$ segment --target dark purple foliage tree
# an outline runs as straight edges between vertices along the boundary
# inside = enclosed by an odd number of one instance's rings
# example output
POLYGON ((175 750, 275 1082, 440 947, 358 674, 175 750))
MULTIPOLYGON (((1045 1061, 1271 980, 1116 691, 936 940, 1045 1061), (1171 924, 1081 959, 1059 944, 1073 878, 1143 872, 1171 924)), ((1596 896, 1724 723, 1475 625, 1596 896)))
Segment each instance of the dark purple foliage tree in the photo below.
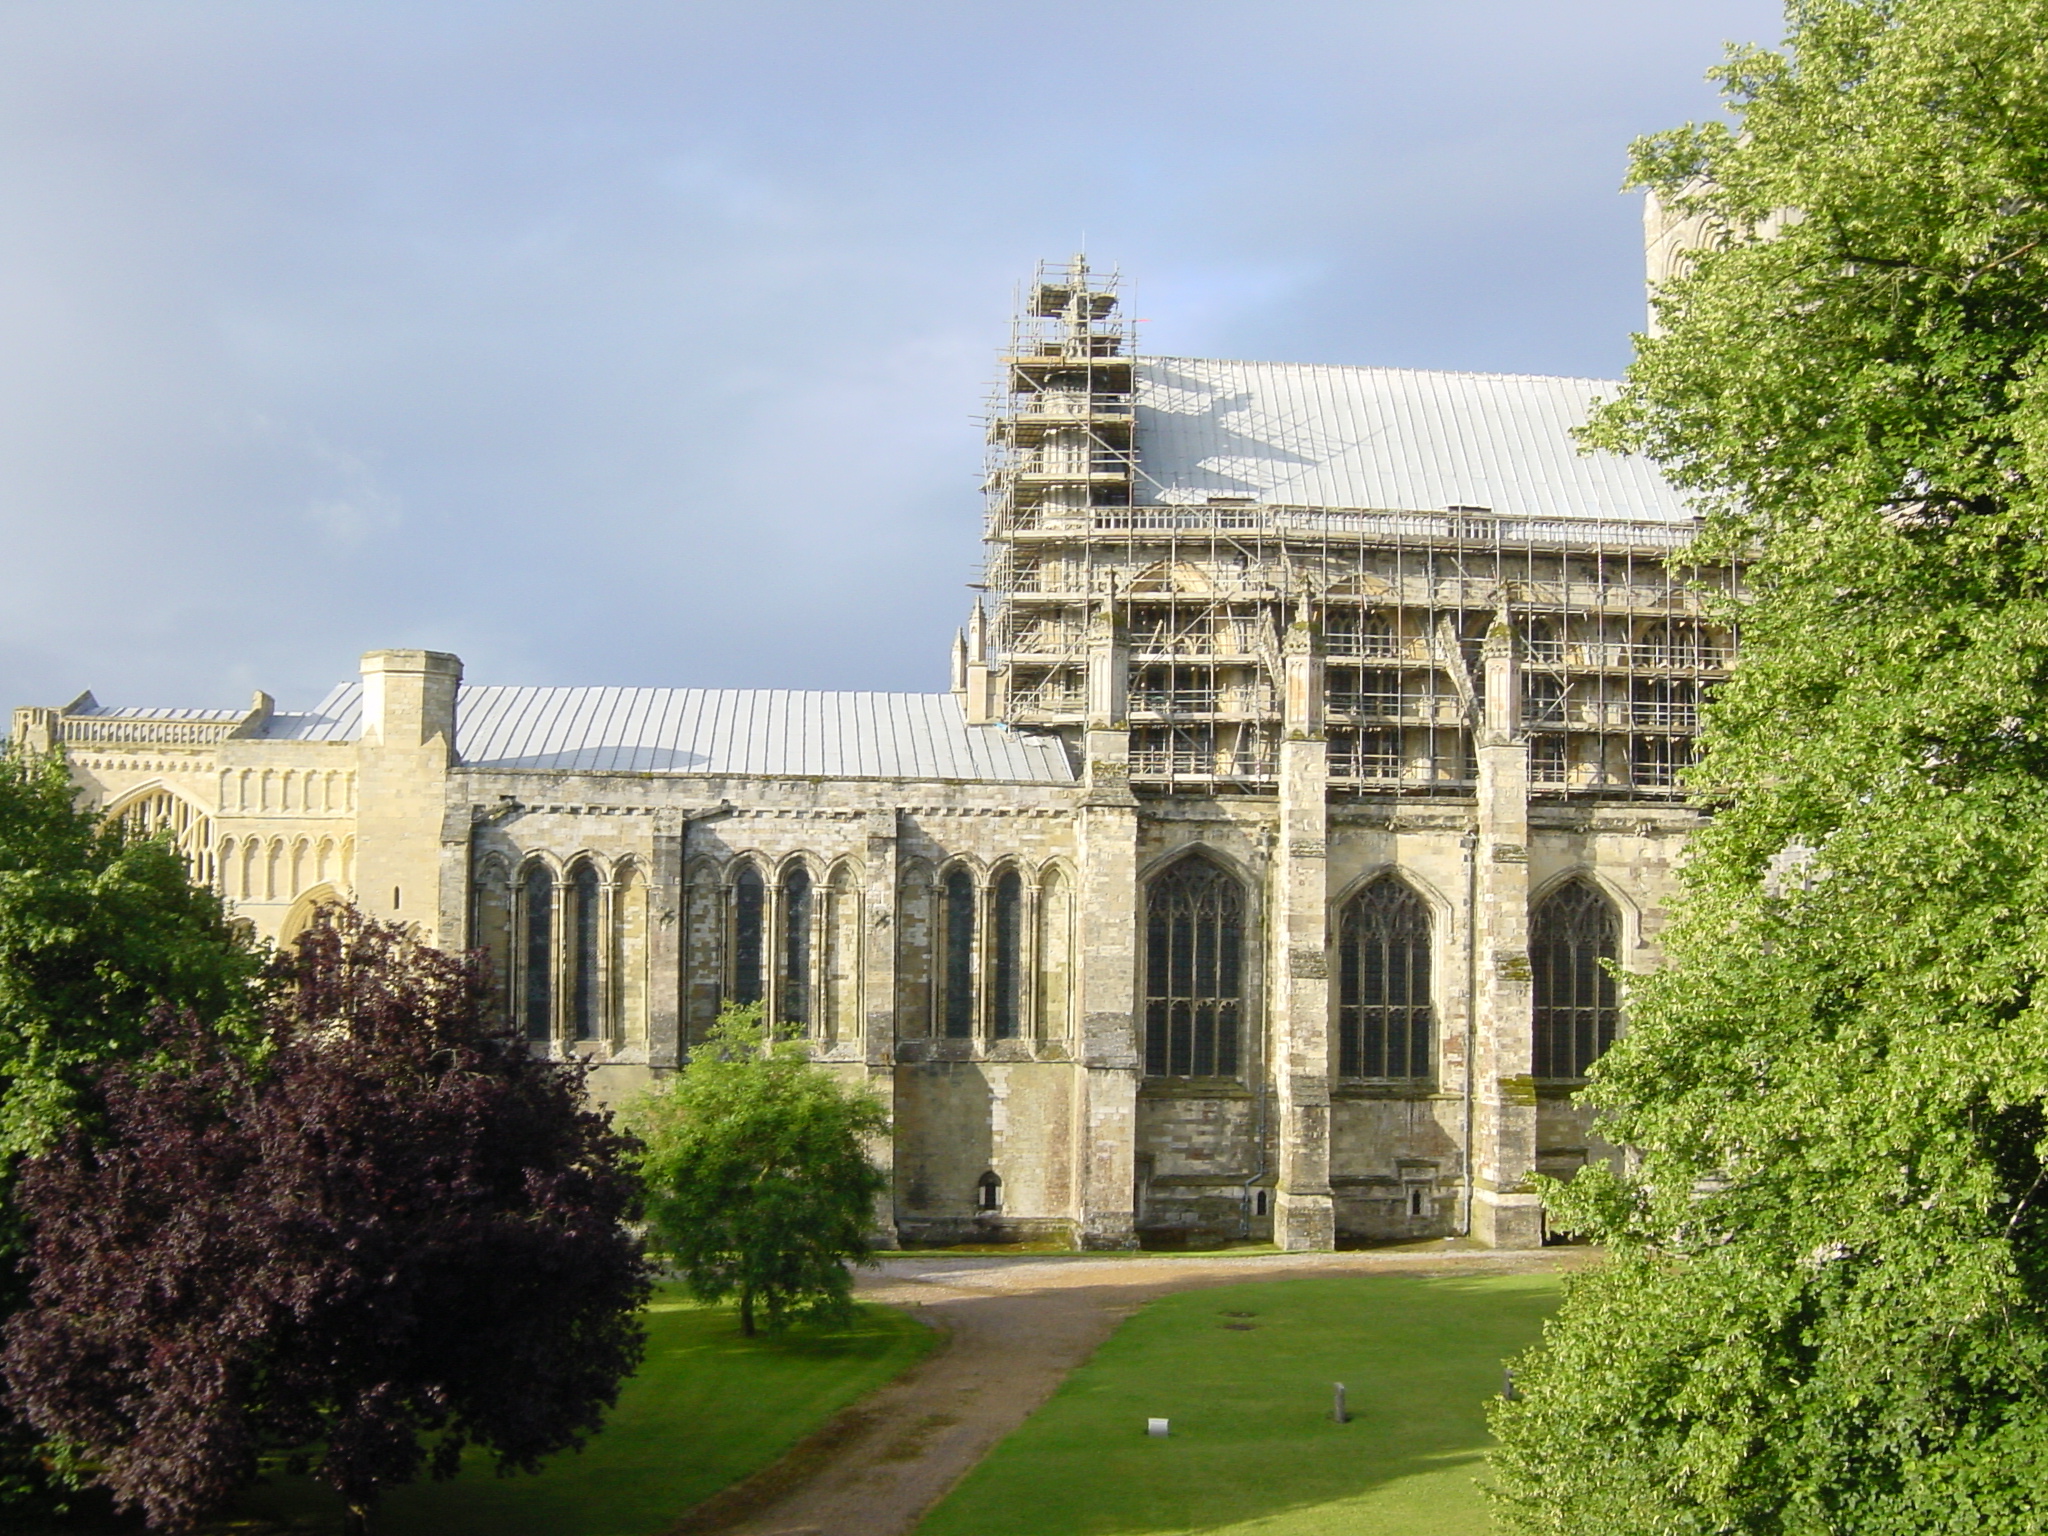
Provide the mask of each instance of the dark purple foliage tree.
POLYGON ((143 1509, 154 1529, 182 1530, 251 1477, 262 1449, 301 1447, 362 1528, 380 1489, 427 1472, 449 1476, 469 1444, 493 1451, 502 1470, 527 1469, 594 1432, 643 1348, 637 1313, 649 1289, 639 1244, 623 1224, 637 1213, 635 1187, 606 1119, 583 1108, 580 1070, 536 1058, 494 1019, 478 964, 421 946, 404 931, 346 912, 331 914, 280 958, 267 1055, 253 1067, 187 1015, 162 1018, 172 1066, 107 1072, 100 1084, 101 1134, 68 1136, 24 1165, 16 1196, 33 1234, 31 1304, 7 1324, 1 1362, 15 1407, 43 1432, 87 1451, 120 1504, 143 1509))

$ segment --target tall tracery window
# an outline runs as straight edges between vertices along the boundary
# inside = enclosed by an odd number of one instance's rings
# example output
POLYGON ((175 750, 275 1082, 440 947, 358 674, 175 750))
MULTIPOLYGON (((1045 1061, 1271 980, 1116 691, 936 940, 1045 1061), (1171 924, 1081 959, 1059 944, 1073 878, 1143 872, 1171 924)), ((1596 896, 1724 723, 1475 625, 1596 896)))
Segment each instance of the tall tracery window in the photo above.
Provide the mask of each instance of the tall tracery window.
POLYGON ((573 1038, 579 1041, 595 1040, 600 1034, 602 1003, 601 941, 602 883, 596 869, 587 863, 578 864, 569 881, 570 906, 568 911, 570 979, 570 1025, 573 1038))
POLYGON ((739 870, 732 884, 732 1002, 743 1006, 762 1002, 764 997, 764 947, 766 911, 766 884, 758 868, 748 861, 739 870))
POLYGON ((1146 1071, 1151 1076, 1180 1077, 1235 1076, 1238 1067, 1243 978, 1244 898, 1238 882, 1211 860, 1197 853, 1178 862, 1151 882, 1147 892, 1146 1071))
POLYGON ((993 1036, 999 1039, 1017 1038, 1023 1031, 1024 894, 1022 878, 1015 869, 1007 869, 1000 874, 992 889, 992 913, 991 1020, 993 1036))
POLYGON ((813 909, 813 884, 809 871, 799 864, 789 869, 783 879, 781 923, 782 931, 779 1010, 782 1021, 807 1026, 812 1022, 810 989, 813 909))
POLYGON ((974 991, 974 939, 976 892, 972 875, 965 867, 956 867, 944 878, 941 895, 943 938, 942 973, 942 1003, 943 1033, 947 1038, 968 1039, 974 1035, 975 996, 974 991))
POLYGON ((121 808, 115 817, 127 838, 138 840, 163 835, 186 862, 193 882, 211 886, 215 878, 215 855, 208 816, 166 789, 147 791, 121 808))
POLYGON ((522 1021, 528 1040, 545 1041, 552 1039, 552 982, 554 879, 546 866, 534 865, 527 871, 520 886, 519 915, 522 971, 521 1004, 522 1021))
POLYGON ((1339 995, 1339 1073, 1342 1077, 1417 1080, 1431 1077, 1434 1030, 1430 977, 1430 922, 1423 899, 1398 879, 1388 876, 1373 882, 1346 904, 1341 917, 1339 995))
POLYGON ((1531 921, 1531 959, 1533 972, 1534 1076, 1545 1079, 1579 1079, 1612 1044, 1620 1022, 1616 984, 1603 963, 1614 960, 1618 951, 1618 921, 1609 900, 1587 881, 1576 880, 1547 896, 1537 907, 1531 921))

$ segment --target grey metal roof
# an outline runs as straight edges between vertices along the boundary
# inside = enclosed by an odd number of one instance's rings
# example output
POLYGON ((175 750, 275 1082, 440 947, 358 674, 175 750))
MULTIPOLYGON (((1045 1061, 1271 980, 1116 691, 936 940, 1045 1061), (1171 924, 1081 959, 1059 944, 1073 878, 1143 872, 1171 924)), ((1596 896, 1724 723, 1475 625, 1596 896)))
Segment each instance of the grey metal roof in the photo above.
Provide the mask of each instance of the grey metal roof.
POLYGON ((65 707, 65 713, 71 716, 104 719, 207 722, 233 722, 242 720, 249 712, 245 709, 159 708, 141 706, 103 706, 88 692, 65 707))
POLYGON ((1689 522, 1693 513, 1647 459, 1602 452, 1583 454, 1568 433, 1585 421, 1592 400, 1619 392, 1616 382, 1586 379, 1147 357, 1138 359, 1136 412, 1141 504, 1200 504, 1212 497, 1243 497, 1267 505, 1421 512, 1480 506, 1504 517, 1689 522))
MULTIPOLYGON (((482 686, 464 686, 458 694, 457 753, 468 766, 527 770, 1071 783, 1074 775, 1058 739, 998 726, 968 726, 954 694, 938 694, 592 687, 482 686)), ((338 686, 310 716, 275 716, 273 734, 300 740, 348 740, 360 733, 361 685, 338 686)))
POLYGON ((338 684, 311 712, 275 712, 261 734, 263 739, 313 741, 353 741, 359 736, 362 707, 362 687, 360 681, 338 684))

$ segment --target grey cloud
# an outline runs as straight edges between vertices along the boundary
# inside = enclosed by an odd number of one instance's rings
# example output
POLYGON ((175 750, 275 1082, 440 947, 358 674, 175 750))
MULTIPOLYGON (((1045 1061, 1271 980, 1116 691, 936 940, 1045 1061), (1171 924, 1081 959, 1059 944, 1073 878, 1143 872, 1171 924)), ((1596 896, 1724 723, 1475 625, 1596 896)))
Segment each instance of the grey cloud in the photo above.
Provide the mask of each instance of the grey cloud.
POLYGON ((875 688, 937 687, 978 556, 979 414, 1016 281, 1081 240, 1131 273, 1156 351, 1589 374, 1618 370, 1640 313, 1636 204, 1615 194, 1629 137, 1713 110, 1703 76, 1724 38, 1773 39, 1778 12, 1757 0, 1176 3, 1018 7, 901 4, 132 3, 0 4, 0 692, 8 702, 59 701, 89 686, 110 703, 230 704, 257 685, 307 705, 372 645, 455 648, 481 681, 875 688))

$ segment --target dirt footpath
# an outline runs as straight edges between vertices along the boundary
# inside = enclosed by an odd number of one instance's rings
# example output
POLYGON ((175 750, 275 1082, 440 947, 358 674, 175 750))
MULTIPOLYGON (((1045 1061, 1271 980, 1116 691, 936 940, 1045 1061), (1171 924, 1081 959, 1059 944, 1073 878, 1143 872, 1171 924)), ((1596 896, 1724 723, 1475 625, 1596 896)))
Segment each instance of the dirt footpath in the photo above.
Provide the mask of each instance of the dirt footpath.
POLYGON ((861 1298, 914 1309, 947 1334, 947 1343, 918 1367, 850 1409, 778 1463, 691 1511, 669 1536, 907 1536, 927 1510, 1030 1413, 1137 1307, 1155 1295, 1202 1286, 1331 1274, 1505 1272, 1577 1267, 1588 1260, 1584 1249, 1507 1253, 1442 1245, 1344 1254, 1158 1257, 1126 1256, 956 1257, 888 1259, 860 1279, 861 1298))

